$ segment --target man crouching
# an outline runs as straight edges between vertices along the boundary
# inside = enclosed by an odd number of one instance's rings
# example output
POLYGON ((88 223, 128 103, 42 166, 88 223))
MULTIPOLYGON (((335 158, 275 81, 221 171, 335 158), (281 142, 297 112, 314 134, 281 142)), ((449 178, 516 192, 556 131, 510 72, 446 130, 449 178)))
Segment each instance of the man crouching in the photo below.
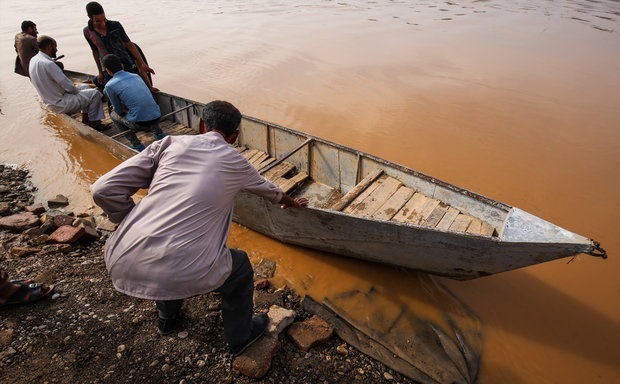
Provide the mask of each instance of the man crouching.
POLYGON ((242 189, 284 206, 298 208, 306 206, 309 200, 303 198, 291 198, 278 187, 266 179, 232 146, 240 132, 241 112, 231 104, 224 101, 212 101, 204 109, 202 114, 207 133, 187 136, 169 136, 152 144, 137 155, 125 161, 95 182, 91 189, 94 201, 105 211, 111 221, 120 224, 105 246, 105 261, 114 286, 118 291, 134 297, 155 300, 159 316, 158 327, 161 334, 170 334, 176 325, 183 299, 213 291, 221 293, 224 331, 231 353, 236 357, 263 334, 268 324, 268 316, 264 314, 253 317, 253 271, 246 252, 226 247, 232 216, 235 196, 242 189), (148 188, 148 194, 136 205, 131 196, 142 188, 148 188))

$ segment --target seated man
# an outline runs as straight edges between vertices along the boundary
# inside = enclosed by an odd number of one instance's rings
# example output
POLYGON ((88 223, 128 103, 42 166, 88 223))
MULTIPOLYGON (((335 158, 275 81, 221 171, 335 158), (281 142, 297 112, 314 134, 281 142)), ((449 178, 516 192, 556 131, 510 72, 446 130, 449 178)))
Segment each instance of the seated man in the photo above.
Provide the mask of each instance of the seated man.
POLYGON ((117 128, 122 131, 126 131, 126 136, 131 144, 131 148, 141 151, 145 148, 134 132, 140 130, 151 130, 156 141, 165 137, 159 125, 159 120, 161 112, 150 91, 139 75, 124 71, 121 59, 113 54, 107 54, 102 61, 105 71, 112 77, 105 85, 104 92, 114 108, 110 115, 117 128))
POLYGON ((31 81, 47 108, 53 112, 72 114, 82 110, 83 122, 94 128, 99 130, 103 128, 101 121, 104 117, 102 102, 102 95, 98 90, 83 84, 76 87, 53 60, 56 56, 57 50, 57 42, 49 36, 41 36, 38 40, 39 52, 30 60, 29 71, 31 81))
POLYGON ((31 58, 37 54, 39 50, 37 40, 38 31, 35 23, 28 20, 22 21, 21 28, 22 32, 18 33, 15 37, 15 41, 14 45, 17 56, 15 62, 15 73, 19 74, 23 76, 29 77, 29 65, 31 58))

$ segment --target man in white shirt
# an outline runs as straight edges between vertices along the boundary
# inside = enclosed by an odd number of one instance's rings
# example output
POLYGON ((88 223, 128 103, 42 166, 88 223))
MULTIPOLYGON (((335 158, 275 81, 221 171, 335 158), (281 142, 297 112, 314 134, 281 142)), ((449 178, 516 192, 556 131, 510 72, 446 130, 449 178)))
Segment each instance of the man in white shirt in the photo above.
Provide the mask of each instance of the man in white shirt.
POLYGON ((53 112, 71 114, 82 111, 83 117, 83 122, 94 128, 99 129, 103 128, 101 121, 104 117, 102 102, 102 95, 96 88, 92 88, 85 84, 75 86, 54 61, 57 51, 57 43, 53 38, 46 36, 40 36, 38 40, 39 52, 30 60, 29 71, 31 81, 47 108, 53 112))
POLYGON ((260 175, 250 162, 232 146, 238 137, 241 114, 232 104, 222 101, 215 101, 206 105, 202 114, 204 125, 200 135, 169 136, 153 143, 140 153, 122 163, 95 182, 91 189, 94 200, 107 214, 111 222, 121 223, 106 244, 104 258, 114 286, 120 292, 139 298, 155 300, 159 313, 159 333, 170 334, 175 326, 183 299, 213 291, 222 293, 222 315, 225 335, 232 354, 236 356, 262 335, 269 321, 265 314, 253 317, 253 272, 247 254, 242 251, 228 248, 226 243, 232 218, 235 195, 242 190, 255 194, 284 207, 305 207, 309 201, 305 198, 290 198, 277 186, 260 175), (141 188, 148 188, 148 194, 136 205, 131 196, 141 188))

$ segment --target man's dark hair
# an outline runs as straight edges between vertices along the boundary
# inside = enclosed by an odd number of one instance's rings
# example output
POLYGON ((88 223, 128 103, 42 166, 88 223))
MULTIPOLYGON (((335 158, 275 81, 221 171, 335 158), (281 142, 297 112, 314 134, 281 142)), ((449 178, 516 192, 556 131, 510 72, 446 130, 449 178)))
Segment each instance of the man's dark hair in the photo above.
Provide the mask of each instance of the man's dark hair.
POLYGON ((242 116, 239 110, 230 103, 225 101, 217 100, 209 103, 205 106, 202 112, 202 117, 207 127, 207 131, 217 130, 223 133, 227 136, 232 136, 238 128, 240 124, 242 116))
POLYGON ((43 35, 38 38, 37 41, 39 49, 42 50, 51 45, 53 45, 56 43, 54 39, 48 36, 43 35))
POLYGON ((104 9, 103 8, 99 3, 95 2, 90 2, 86 5, 86 9, 88 17, 90 18, 95 15, 99 15, 104 13, 104 9))
POLYGON ((113 54, 108 54, 103 58, 102 63, 104 69, 108 69, 109 70, 113 73, 115 73, 123 69, 122 62, 120 58, 117 55, 113 54))
POLYGON ((36 24, 34 22, 27 20, 26 20, 21 23, 21 28, 22 32, 26 32, 28 29, 32 27, 32 28, 36 27, 36 24))

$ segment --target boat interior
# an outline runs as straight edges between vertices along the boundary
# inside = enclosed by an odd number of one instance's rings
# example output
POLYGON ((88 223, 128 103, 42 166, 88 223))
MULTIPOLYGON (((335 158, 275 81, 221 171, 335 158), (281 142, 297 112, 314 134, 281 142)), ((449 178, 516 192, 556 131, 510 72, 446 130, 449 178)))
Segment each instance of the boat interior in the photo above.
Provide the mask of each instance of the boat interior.
MULTIPOLYGON (((403 167, 355 150, 286 128, 244 116, 236 149, 251 162, 259 172, 293 196, 304 196, 310 200, 310 206, 322 209, 339 211, 346 214, 364 217, 481 236, 498 236, 511 207, 403 167)), ((166 135, 197 134, 202 104, 164 93, 159 93, 155 95, 162 112, 161 128, 166 135)), ((101 132, 128 147, 129 142, 121 131, 116 128, 109 117, 109 109, 106 101, 105 106, 106 118, 102 121, 108 128, 101 132)), ((154 141, 152 133, 140 131, 135 133, 146 146, 154 141)), ((72 118, 81 119, 79 112, 72 118)))

